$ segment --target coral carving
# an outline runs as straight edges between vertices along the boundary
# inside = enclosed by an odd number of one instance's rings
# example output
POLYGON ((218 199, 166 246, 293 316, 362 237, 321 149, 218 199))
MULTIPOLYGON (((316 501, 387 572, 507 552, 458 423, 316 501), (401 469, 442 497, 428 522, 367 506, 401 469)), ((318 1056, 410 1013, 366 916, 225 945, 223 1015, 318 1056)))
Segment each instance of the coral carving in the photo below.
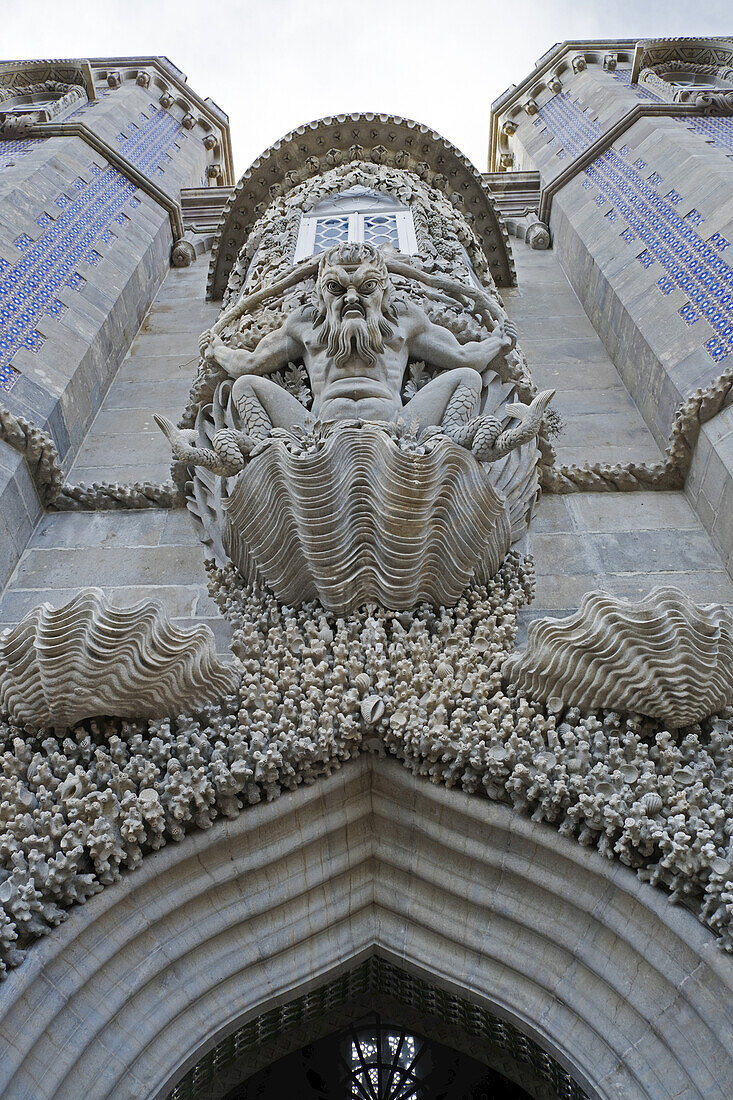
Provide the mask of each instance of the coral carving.
POLYGON ((511 655, 503 666, 503 673, 522 695, 547 702, 557 698, 558 704, 575 706, 582 711, 604 709, 645 714, 675 728, 694 723, 733 703, 733 618, 721 605, 698 606, 677 588, 657 587, 638 603, 616 598, 602 592, 586 593, 578 611, 563 619, 542 618, 529 625, 527 650, 511 655))
POLYGON ((94 716, 157 718, 199 709, 205 702, 236 690, 236 674, 217 660, 213 634, 204 624, 189 628, 179 628, 170 623, 161 604, 151 600, 123 609, 111 606, 101 589, 85 589, 60 609, 44 603, 28 613, 20 623, 0 636, 0 710, 16 723, 33 728, 45 727, 66 728, 94 716))
POLYGON ((733 852, 729 828, 733 813, 733 707, 673 736, 654 721, 610 711, 584 716, 574 706, 563 710, 504 691, 501 668, 513 646, 519 609, 533 594, 532 566, 510 550, 498 574, 485 586, 469 585, 455 607, 391 611, 370 604, 343 618, 314 603, 291 609, 257 586, 246 586, 233 566, 210 570, 210 589, 234 629, 232 648, 244 669, 237 693, 191 716, 149 721, 91 720, 78 726, 62 740, 0 722, 0 972, 21 962, 25 948, 64 918, 65 912, 139 864, 146 853, 211 822, 328 774, 362 752, 390 753, 416 774, 437 783, 501 801, 635 869, 641 877, 687 903, 720 937, 721 946, 733 951, 733 852))
POLYGON ((344 613, 370 600, 391 608, 409 608, 425 600, 442 606, 454 604, 471 579, 484 583, 497 572, 510 546, 510 525, 504 498, 493 489, 487 470, 444 434, 434 436, 424 443, 410 437, 399 439, 377 426, 342 422, 326 428, 321 437, 274 439, 246 467, 226 503, 225 550, 245 578, 262 577, 278 598, 289 606, 316 598, 329 610, 344 613))

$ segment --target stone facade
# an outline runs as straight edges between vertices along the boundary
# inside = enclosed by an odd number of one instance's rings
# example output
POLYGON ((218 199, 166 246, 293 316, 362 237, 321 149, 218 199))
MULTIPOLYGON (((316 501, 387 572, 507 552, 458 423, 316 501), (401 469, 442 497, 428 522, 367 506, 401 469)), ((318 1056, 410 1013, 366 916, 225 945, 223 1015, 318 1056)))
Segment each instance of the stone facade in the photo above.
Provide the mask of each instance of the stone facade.
MULTIPOLYGON (((482 1066, 535 1097, 729 1097, 733 1091, 733 679, 732 274, 725 257, 732 238, 733 41, 562 42, 492 105, 489 171, 482 175, 443 137, 414 121, 369 113, 329 117, 293 130, 234 182, 227 117, 163 57, 0 63, 0 582, 0 1093, 12 1097, 213 1097, 276 1079, 281 1061, 336 1035, 342 1054, 375 1010, 395 1030, 385 1042, 429 1044, 433 1065, 482 1066)), ((415 1095, 432 1096, 429 1073, 415 1095)))

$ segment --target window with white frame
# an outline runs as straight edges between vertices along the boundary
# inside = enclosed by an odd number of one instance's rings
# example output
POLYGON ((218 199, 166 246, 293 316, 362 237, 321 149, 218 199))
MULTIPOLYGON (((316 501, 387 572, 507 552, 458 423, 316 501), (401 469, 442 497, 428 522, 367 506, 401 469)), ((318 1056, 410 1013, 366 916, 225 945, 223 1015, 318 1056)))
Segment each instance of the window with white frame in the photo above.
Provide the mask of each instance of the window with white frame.
POLYGON ((337 244, 349 242, 363 242, 376 246, 389 245, 406 254, 415 254, 417 250, 413 220, 410 211, 395 199, 360 186, 356 186, 318 203, 312 211, 301 218, 294 261, 298 261, 324 251, 337 244))

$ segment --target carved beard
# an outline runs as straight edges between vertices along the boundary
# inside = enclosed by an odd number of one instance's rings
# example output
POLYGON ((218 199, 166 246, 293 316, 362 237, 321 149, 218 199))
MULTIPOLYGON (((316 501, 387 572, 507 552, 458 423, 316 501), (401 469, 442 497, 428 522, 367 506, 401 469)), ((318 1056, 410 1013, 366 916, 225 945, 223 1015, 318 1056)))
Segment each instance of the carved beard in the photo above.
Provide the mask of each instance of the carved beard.
POLYGON ((377 313, 370 311, 366 318, 352 318, 342 319, 340 315, 340 302, 329 303, 320 338, 327 344, 327 354, 332 357, 336 366, 342 368, 353 354, 369 365, 373 365, 384 348, 384 339, 392 335, 393 329, 388 323, 381 310, 377 313))

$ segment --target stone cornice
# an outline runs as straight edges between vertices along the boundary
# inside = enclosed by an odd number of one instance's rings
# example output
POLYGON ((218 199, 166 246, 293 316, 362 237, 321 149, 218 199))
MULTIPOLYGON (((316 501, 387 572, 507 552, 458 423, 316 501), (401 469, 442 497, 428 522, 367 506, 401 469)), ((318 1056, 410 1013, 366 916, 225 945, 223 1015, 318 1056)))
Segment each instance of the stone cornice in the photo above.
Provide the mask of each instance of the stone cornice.
POLYGON ((499 119, 512 107, 527 100, 537 85, 543 85, 544 77, 554 75, 557 70, 570 67, 569 55, 580 55, 586 63, 602 64, 606 54, 621 55, 621 59, 631 62, 637 47, 637 40, 568 40, 557 44, 542 57, 528 76, 518 84, 510 86, 491 104, 488 172, 499 171, 499 119))
POLYGON ((54 123, 52 122, 34 124, 24 131, 24 138, 72 137, 79 138, 164 209, 169 215, 174 242, 182 238, 184 233, 182 213, 180 204, 156 185, 152 180, 137 169, 116 150, 80 121, 54 123))
POLYGON ((637 103, 621 118, 602 134, 555 178, 542 189, 538 212, 539 219, 549 225, 553 196, 574 178, 624 134, 639 120, 648 117, 678 117, 708 115, 712 113, 730 116, 733 112, 733 102, 728 103, 724 94, 717 98, 701 92, 697 99, 707 101, 703 103, 637 103))
POLYGON ((478 171, 456 147, 427 126, 393 115, 367 112, 331 116, 300 126, 275 143, 258 158, 241 178, 227 203, 213 251, 207 293, 210 298, 221 299, 232 266, 239 251, 256 221, 273 200, 273 194, 285 193, 292 187, 335 166, 337 154, 349 154, 350 160, 363 160, 414 172, 431 185, 444 192, 471 225, 486 255, 493 276, 498 286, 514 285, 515 277, 507 233, 488 188, 478 171))
POLYGON ((482 178, 491 191, 496 207, 505 219, 524 215, 528 212, 536 213, 538 208, 541 184, 539 172, 534 171, 518 172, 485 173, 482 178))
POLYGON ((222 181, 223 185, 232 185, 235 181, 228 115, 210 98, 203 99, 188 85, 186 75, 164 56, 137 56, 130 57, 91 58, 88 63, 97 75, 120 70, 123 78, 128 75, 134 79, 138 71, 154 70, 159 78, 155 86, 164 89, 173 89, 183 104, 193 113, 197 112, 211 129, 215 129, 220 136, 221 147, 222 181))
POLYGON ((184 188, 181 192, 181 203, 185 229, 195 233, 210 233, 216 230, 221 220, 226 205, 233 191, 231 187, 222 186, 205 188, 201 187, 193 188, 184 188))

